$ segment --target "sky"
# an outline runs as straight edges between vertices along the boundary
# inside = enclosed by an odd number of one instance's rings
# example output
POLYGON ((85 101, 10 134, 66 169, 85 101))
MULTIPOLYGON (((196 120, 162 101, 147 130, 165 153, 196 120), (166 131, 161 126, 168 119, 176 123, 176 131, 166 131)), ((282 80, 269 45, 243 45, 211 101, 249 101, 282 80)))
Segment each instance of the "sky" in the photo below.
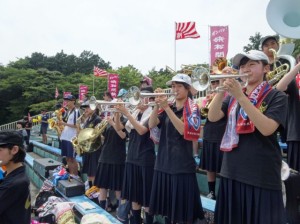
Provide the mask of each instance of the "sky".
POLYGON ((231 58, 237 53, 242 52, 244 47, 249 43, 249 37, 254 36, 257 31, 264 35, 276 34, 269 25, 266 19, 266 9, 270 0, 241 0, 237 1, 231 0, 0 0, 0 64, 5 65, 10 62, 29 56, 34 52, 40 52, 47 56, 53 56, 62 50, 67 54, 72 54, 79 56, 82 51, 87 50, 99 55, 104 61, 109 61, 114 69, 123 66, 132 65, 145 74, 153 68, 158 70, 167 66, 179 69, 182 64, 195 64, 208 63, 210 55, 209 48, 209 26, 229 26, 229 49, 227 58, 231 58), (201 37, 197 39, 187 39, 175 41, 175 22, 187 22, 196 21, 196 28, 201 37), (175 44, 176 46, 176 64, 175 61, 175 44))

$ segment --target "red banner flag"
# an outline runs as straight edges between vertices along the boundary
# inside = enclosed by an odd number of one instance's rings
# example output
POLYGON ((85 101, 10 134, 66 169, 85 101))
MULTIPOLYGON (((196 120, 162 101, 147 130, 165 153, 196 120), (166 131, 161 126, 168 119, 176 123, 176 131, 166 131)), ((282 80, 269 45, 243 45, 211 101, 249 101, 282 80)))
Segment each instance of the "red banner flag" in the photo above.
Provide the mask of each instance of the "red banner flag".
POLYGON ((195 22, 184 22, 182 23, 176 23, 176 34, 175 38, 176 40, 190 38, 200 38, 200 35, 197 33, 195 25, 195 22))
POLYGON ((108 85, 108 89, 114 99, 117 95, 118 91, 119 79, 119 75, 117 74, 109 74, 108 85))
POLYGON ((95 66, 94 67, 94 71, 93 69, 94 75, 94 76, 99 77, 107 77, 108 76, 108 72, 95 66))
POLYGON ((59 93, 57 88, 56 86, 55 94, 55 98, 56 100, 59 95, 59 93))
POLYGON ((227 57, 228 49, 228 37, 229 35, 228 26, 211 26, 210 29, 211 49, 211 65, 213 65, 216 59, 222 57, 227 57))
POLYGON ((79 102, 83 102, 84 98, 84 97, 88 92, 88 86, 84 85, 80 85, 79 88, 79 102))

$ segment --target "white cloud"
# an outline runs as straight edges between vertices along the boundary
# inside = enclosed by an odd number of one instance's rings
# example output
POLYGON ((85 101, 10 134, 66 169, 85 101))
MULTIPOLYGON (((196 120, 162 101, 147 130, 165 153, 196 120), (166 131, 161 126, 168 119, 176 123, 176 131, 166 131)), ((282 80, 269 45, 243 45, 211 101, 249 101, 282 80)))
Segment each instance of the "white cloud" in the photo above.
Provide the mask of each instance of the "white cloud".
POLYGON ((249 43, 249 37, 258 32, 264 35, 275 34, 266 21, 266 7, 270 0, 243 0, 239 1, 225 0, 128 0, 124 1, 110 0, 25 0, 21 1, 15 0, 2 0, 0 4, 0 25, 1 29, 0 42, 0 63, 5 65, 10 61, 14 61, 25 56, 29 56, 34 52, 41 52, 48 56, 54 55, 62 50, 68 54, 74 54, 78 56, 84 50, 89 50, 101 57, 106 61, 110 61, 114 68, 131 64, 144 73, 153 68, 163 68, 167 65, 174 67, 174 48, 175 44, 174 37, 175 22, 195 21, 197 30, 201 34, 201 39, 188 39, 177 41, 176 46, 177 69, 182 64, 204 63, 209 61, 208 25, 229 25, 229 48, 228 57, 232 57, 236 53, 242 51, 244 46, 249 43))

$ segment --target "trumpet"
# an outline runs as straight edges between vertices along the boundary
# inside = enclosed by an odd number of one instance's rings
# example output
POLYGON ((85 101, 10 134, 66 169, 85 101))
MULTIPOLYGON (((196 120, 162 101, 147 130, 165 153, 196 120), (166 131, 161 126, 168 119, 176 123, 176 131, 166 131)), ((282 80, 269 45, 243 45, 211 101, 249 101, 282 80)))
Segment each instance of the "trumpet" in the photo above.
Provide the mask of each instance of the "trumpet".
MULTIPOLYGON (((244 77, 248 78, 248 74, 237 74, 239 75, 231 74, 211 75, 210 74, 208 69, 200 66, 193 70, 191 77, 192 81, 192 86, 198 91, 202 91, 206 90, 209 86, 211 81, 216 80, 224 79, 229 78, 235 78, 235 79, 244 77)), ((224 87, 222 86, 218 86, 214 91, 214 92, 225 91, 224 87)), ((244 88, 248 83, 248 79, 245 80, 243 84, 244 88)))
POLYGON ((143 103, 143 105, 151 106, 155 106, 156 104, 155 102, 151 102, 145 103, 144 100, 146 98, 150 98, 162 96, 168 96, 168 101, 173 101, 177 94, 178 93, 167 93, 164 92, 160 93, 139 93, 139 96, 141 96, 137 99, 132 99, 131 102, 132 105, 137 105, 141 103, 143 103))
POLYGON ((104 109, 100 111, 106 110, 102 107, 105 106, 111 106, 120 105, 120 104, 122 105, 131 104, 127 102, 121 102, 115 101, 113 102, 111 101, 97 100, 95 96, 91 96, 89 105, 92 110, 95 110, 98 105, 100 105, 101 109, 104 109))

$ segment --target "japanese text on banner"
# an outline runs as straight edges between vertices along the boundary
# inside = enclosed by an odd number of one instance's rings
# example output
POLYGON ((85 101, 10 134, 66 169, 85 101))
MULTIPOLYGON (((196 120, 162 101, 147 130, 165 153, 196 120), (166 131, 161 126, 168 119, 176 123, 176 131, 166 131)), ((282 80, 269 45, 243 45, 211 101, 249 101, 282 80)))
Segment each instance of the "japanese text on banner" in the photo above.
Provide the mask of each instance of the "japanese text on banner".
POLYGON ((229 35, 228 26, 211 26, 210 29, 211 50, 211 65, 213 65, 213 64, 217 58, 222 57, 227 57, 228 49, 228 37, 229 35))

